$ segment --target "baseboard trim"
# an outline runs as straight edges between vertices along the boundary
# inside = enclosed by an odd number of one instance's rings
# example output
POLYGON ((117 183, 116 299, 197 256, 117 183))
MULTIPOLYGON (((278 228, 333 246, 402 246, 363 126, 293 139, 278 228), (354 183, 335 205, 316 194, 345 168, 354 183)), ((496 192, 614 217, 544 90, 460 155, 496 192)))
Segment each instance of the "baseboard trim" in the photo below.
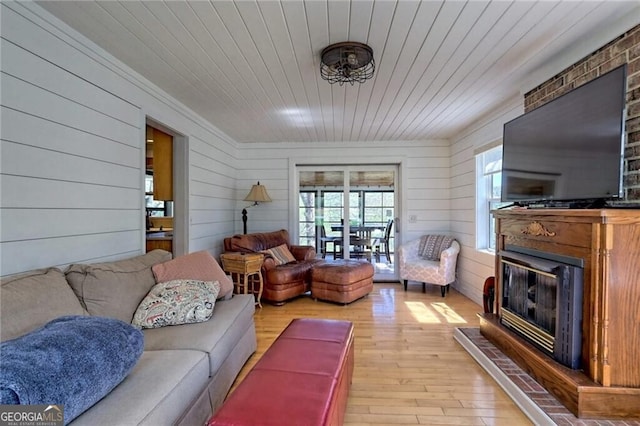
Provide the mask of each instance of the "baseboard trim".
POLYGON ((554 424, 553 420, 533 401, 516 385, 512 382, 506 374, 494 363, 462 332, 460 328, 455 328, 453 337, 498 384, 531 421, 535 424, 554 424))

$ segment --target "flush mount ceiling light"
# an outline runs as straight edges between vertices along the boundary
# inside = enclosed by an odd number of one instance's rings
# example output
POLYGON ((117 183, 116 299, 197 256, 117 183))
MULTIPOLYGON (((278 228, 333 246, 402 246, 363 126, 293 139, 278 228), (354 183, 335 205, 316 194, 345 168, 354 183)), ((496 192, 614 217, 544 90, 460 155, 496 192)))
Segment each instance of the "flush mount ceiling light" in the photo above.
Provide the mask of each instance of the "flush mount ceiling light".
POLYGON ((373 50, 368 45, 357 42, 351 42, 350 41, 333 44, 322 50, 321 57, 321 63, 320 67, 321 77, 333 84, 337 82, 342 86, 346 81, 352 85, 356 82, 361 83, 373 77, 375 66, 373 55, 373 50))

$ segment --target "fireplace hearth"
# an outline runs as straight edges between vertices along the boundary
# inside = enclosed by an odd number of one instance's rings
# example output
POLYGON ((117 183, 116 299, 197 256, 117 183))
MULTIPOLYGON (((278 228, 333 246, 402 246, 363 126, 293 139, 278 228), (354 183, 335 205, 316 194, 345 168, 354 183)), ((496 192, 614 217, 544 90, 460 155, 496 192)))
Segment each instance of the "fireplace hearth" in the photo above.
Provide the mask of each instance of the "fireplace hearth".
POLYGON ((515 247, 510 251, 500 251, 500 262, 502 269, 502 300, 500 313, 501 323, 534 344, 545 353, 564 365, 573 369, 580 369, 583 278, 583 271, 580 259, 564 259, 560 262, 551 254, 526 250, 530 254, 519 253, 515 247))

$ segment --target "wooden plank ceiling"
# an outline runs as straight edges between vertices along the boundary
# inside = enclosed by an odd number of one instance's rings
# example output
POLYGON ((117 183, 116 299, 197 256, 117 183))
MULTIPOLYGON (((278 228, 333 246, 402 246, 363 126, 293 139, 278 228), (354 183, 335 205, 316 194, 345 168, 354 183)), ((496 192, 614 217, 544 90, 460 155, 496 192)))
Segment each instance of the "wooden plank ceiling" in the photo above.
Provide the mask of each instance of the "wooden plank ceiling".
POLYGON ((312 0, 110 1, 43 1, 39 4, 239 142, 394 141, 450 138, 466 126, 504 102, 520 96, 529 75, 595 31, 632 12, 640 16, 638 1, 470 1, 312 0), (373 48, 376 65, 375 77, 362 84, 338 86, 327 83, 319 75, 320 52, 326 45, 347 40, 365 42, 373 48))

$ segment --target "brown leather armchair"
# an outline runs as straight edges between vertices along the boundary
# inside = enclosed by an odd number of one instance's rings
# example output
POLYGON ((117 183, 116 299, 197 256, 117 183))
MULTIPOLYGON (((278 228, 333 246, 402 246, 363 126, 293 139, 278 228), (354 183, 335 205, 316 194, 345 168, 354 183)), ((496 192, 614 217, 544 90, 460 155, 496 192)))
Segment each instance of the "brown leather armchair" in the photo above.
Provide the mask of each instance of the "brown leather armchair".
POLYGON ((285 243, 297 261, 277 266, 273 258, 266 256, 262 267, 263 287, 263 298, 275 304, 280 305, 286 301, 310 290, 311 270, 314 264, 323 260, 316 258, 316 252, 313 246, 290 245, 289 235, 287 230, 283 230, 265 233, 239 234, 224 239, 224 251, 229 252, 238 252, 251 253, 260 252, 281 245, 285 243))

